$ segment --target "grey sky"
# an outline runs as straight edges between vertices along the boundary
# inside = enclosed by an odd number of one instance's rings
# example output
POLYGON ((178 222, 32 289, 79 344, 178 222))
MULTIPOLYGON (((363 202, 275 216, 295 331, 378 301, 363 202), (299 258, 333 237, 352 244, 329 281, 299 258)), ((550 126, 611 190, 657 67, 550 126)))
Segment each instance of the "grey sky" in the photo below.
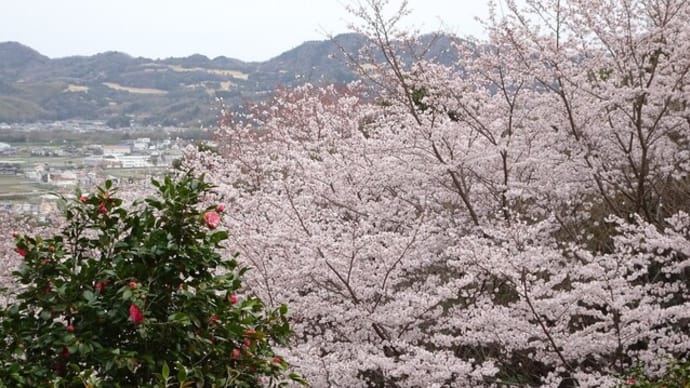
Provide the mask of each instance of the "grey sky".
MULTIPOLYGON (((17 41, 31 47, 48 56, 88 55, 111 50, 122 51, 131 55, 158 58, 189 55, 198 53, 213 57, 221 55, 246 60, 266 60, 298 45, 303 41, 325 39, 327 33, 346 32, 348 23, 354 20, 344 9, 349 0, 79 0, 3 0, 0 15, 0 41, 17 41)), ((471 34, 477 36, 482 34, 480 25, 472 19, 476 16, 485 17, 488 11, 485 0, 408 0, 413 13, 407 19, 407 23, 425 31, 446 30, 462 36, 471 34)), ((394 7, 399 1, 391 0, 394 7)))

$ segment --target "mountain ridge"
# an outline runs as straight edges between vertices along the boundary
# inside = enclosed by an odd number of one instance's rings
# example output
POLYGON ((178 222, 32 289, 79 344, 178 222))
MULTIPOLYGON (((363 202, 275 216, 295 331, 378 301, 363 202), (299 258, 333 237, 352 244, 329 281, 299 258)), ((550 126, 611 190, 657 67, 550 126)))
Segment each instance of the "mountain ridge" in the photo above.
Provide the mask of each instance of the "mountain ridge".
POLYGON ((113 125, 126 125, 132 121, 149 124, 188 126, 213 125, 216 119, 215 103, 220 97, 228 107, 237 108, 247 101, 264 98, 278 87, 292 87, 308 82, 317 84, 350 82, 357 78, 340 48, 355 53, 367 43, 367 37, 356 33, 345 33, 328 40, 305 42, 264 62, 248 62, 223 56, 210 58, 202 54, 156 59, 137 57, 119 51, 107 51, 88 56, 81 55, 50 58, 29 47, 17 42, 0 42, 0 122, 8 123, 76 119, 107 121, 113 125))

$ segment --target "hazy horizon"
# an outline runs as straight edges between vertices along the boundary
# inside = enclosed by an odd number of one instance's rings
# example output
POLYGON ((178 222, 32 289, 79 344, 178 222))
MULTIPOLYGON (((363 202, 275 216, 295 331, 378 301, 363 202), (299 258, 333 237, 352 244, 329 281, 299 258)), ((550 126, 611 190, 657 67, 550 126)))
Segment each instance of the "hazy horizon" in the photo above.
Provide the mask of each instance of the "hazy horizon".
MULTIPOLYGON (((329 35, 351 32, 347 25, 356 20, 345 11, 345 5, 353 2, 345 0, 293 0, 289 2, 277 0, 262 0, 232 4, 218 0, 202 0, 192 3, 181 0, 164 2, 157 0, 138 3, 134 0, 100 3, 84 0, 67 0, 56 2, 49 0, 25 0, 6 4, 0 16, 0 42, 16 41, 52 58, 117 51, 136 57, 158 58, 183 57, 198 54, 212 58, 222 56, 249 62, 268 60, 307 41, 327 39, 329 35)), ((482 36, 481 25, 473 18, 488 16, 487 3, 478 4, 460 0, 409 0, 411 15, 405 18, 403 23, 406 27, 418 29, 422 32, 444 31, 462 36, 482 36)), ((391 1, 389 10, 396 9, 400 1, 391 1)))

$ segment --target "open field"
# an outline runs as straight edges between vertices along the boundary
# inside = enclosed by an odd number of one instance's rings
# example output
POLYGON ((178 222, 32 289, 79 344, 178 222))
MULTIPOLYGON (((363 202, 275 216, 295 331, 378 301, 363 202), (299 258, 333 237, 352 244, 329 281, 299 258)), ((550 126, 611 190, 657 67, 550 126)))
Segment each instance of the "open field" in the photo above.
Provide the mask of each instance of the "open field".
POLYGON ((84 86, 69 84, 65 90, 62 92, 72 92, 76 93, 83 92, 88 92, 90 87, 84 86))
POLYGON ((39 196, 46 194, 55 189, 47 185, 29 181, 20 176, 14 176, 0 175, 0 204, 8 202, 37 202, 39 196))
POLYGON ((18 176, 12 176, 0 175, 0 194, 7 193, 14 193, 24 191, 27 189, 28 182, 22 177, 18 176))
POLYGON ((223 69, 212 69, 196 67, 190 68, 177 65, 167 65, 166 67, 171 70, 177 72, 205 72, 205 73, 232 77, 237 79, 246 80, 249 78, 249 75, 240 71, 223 69))
POLYGON ((57 156, 53 157, 47 156, 32 156, 27 152, 14 154, 12 160, 20 160, 25 162, 26 164, 31 165, 47 164, 51 166, 58 167, 73 166, 77 166, 82 164, 82 158, 74 156, 57 156))
POLYGON ((125 91, 129 93, 140 94, 144 94, 163 95, 168 93, 167 91, 159 89, 147 88, 139 88, 129 87, 109 82, 103 82, 102 84, 107 87, 116 90, 121 91, 125 91))

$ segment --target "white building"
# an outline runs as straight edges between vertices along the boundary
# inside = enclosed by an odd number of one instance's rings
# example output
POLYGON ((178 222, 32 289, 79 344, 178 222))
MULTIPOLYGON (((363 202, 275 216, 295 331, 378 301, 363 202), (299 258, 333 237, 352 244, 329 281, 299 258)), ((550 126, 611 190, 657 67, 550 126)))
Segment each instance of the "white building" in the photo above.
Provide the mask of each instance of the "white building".
POLYGON ((128 145, 104 145, 103 148, 103 155, 106 156, 117 156, 115 157, 127 155, 131 153, 131 147, 128 145))
POLYGON ((78 184, 78 179, 76 173, 69 171, 65 171, 58 173, 51 173, 49 176, 49 183, 59 186, 65 187, 66 186, 74 186, 78 184))
POLYGON ((151 163, 149 161, 150 157, 147 155, 132 155, 130 156, 121 156, 117 158, 121 163, 122 168, 142 168, 151 167, 151 163))

